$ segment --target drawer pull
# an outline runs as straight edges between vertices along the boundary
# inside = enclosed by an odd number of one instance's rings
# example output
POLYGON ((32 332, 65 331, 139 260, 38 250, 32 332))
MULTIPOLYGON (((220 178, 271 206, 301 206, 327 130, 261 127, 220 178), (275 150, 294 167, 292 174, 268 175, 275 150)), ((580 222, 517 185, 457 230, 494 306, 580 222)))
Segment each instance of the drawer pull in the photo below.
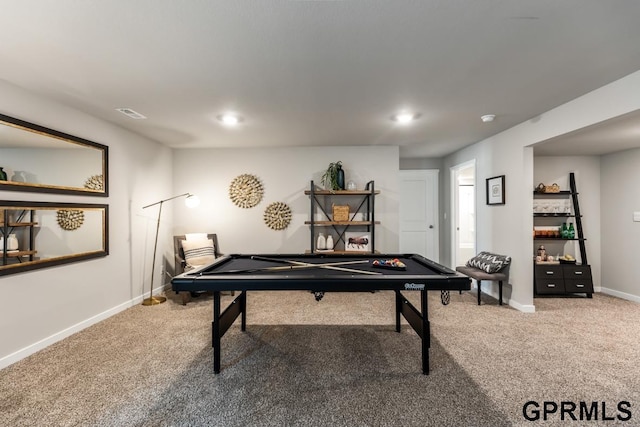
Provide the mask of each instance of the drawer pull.
POLYGON ((582 275, 584 273, 581 271, 575 271, 574 274, 578 275, 582 275))
POLYGON ((548 275, 552 275, 555 273, 552 271, 546 271, 546 274, 548 275))
POLYGON ((579 288, 583 288, 586 286, 583 284, 577 284, 576 287, 579 288))
POLYGON ((549 283, 551 284, 547 284, 547 287, 551 288, 555 288, 555 286, 557 285, 553 284, 549 283))

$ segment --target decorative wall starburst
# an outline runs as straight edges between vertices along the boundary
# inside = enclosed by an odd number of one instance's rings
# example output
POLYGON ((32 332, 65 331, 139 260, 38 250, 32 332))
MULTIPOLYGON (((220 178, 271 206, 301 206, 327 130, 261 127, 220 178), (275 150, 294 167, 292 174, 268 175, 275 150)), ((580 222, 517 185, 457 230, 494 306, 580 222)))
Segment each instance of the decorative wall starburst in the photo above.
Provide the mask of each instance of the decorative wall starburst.
POLYGON ((264 220, 267 226, 275 230, 282 230, 288 227, 292 218, 292 213, 290 208, 287 204, 280 202, 274 202, 269 205, 265 210, 264 215, 264 220))
POLYGON ((70 209, 62 209, 57 211, 57 221, 60 227, 65 230, 75 230, 79 228, 83 224, 84 220, 84 213, 82 210, 70 209))
POLYGON ((249 174, 242 174, 234 179, 231 183, 229 189, 230 198, 234 204, 242 208, 251 208, 256 206, 262 200, 263 194, 263 187, 260 181, 256 176, 249 174))
POLYGON ((104 191, 104 180, 103 175, 93 175, 88 178, 85 182, 84 187, 88 189, 100 191, 104 191))

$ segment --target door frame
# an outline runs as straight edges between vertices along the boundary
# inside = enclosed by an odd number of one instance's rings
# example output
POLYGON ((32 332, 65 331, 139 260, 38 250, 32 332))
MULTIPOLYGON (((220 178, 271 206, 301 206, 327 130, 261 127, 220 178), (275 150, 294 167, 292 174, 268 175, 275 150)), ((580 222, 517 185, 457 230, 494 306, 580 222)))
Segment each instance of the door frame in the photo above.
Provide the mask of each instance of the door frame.
MULTIPOLYGON (((473 176, 474 182, 474 200, 475 210, 477 213, 477 191, 478 187, 477 180, 476 158, 450 167, 451 195, 450 193, 451 211, 452 215, 450 235, 451 235, 450 243, 451 253, 450 252, 451 267, 454 268, 460 263, 457 258, 459 234, 458 231, 459 207, 459 190, 458 179, 461 170, 466 169, 470 167, 474 168, 473 176)), ((476 252, 477 244, 477 214, 474 218, 474 253, 476 252)))

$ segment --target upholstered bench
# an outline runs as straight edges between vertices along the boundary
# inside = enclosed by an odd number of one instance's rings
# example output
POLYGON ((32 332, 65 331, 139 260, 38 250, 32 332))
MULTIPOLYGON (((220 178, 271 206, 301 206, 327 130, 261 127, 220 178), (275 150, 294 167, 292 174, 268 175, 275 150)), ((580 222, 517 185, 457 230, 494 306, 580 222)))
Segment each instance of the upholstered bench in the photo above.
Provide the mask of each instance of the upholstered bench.
POLYGON ((455 270, 476 280, 478 289, 477 298, 478 305, 481 305, 481 281, 497 281, 499 285, 499 305, 502 305, 503 285, 503 281, 508 283, 509 275, 509 271, 511 258, 507 256, 486 252, 481 252, 475 257, 469 260, 465 266, 457 266, 455 270))

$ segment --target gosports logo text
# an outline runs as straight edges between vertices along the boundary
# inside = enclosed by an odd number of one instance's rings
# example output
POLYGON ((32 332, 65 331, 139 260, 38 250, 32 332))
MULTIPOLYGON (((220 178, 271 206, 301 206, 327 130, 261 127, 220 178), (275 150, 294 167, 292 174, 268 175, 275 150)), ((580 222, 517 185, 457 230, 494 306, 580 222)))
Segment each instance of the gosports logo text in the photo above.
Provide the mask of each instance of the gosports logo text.
POLYGON ((545 401, 541 404, 535 401, 527 401, 523 407, 523 415, 525 419, 529 421, 548 420, 554 418, 558 418, 562 421, 596 421, 600 420, 605 421, 628 421, 632 419, 631 407, 631 403, 627 401, 622 401, 618 402, 615 409, 611 409, 611 405, 607 406, 606 402, 588 402, 582 401, 578 402, 566 401, 557 402, 551 401, 545 401))
POLYGON ((407 290, 424 290, 425 288, 425 284, 407 283, 405 283, 404 288, 407 290))

